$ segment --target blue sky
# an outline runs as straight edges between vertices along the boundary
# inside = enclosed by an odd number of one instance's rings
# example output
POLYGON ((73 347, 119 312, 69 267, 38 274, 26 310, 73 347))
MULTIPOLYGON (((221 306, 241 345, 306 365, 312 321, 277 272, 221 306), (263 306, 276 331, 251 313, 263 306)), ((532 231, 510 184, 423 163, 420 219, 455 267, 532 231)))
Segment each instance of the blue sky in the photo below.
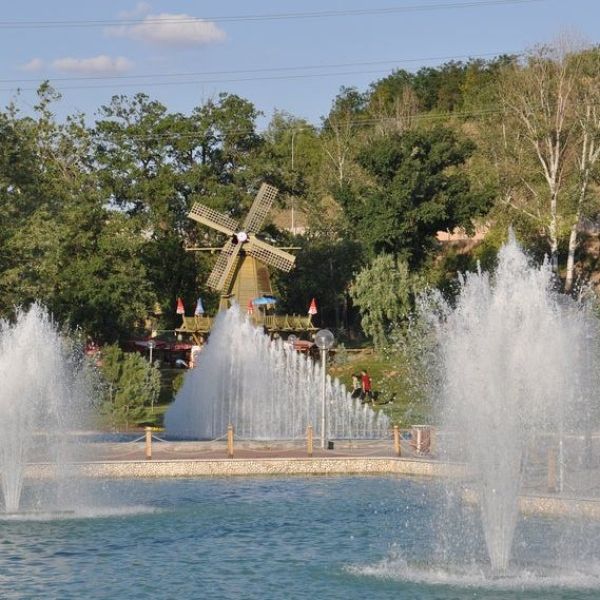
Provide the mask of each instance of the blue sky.
POLYGON ((5 105, 21 87, 17 102, 25 113, 35 102, 34 88, 48 77, 64 96, 55 111, 60 118, 79 110, 92 117, 99 106, 108 102, 113 94, 133 94, 141 90, 164 103, 170 110, 186 112, 222 91, 238 94, 254 103, 266 116, 260 121, 263 126, 277 108, 319 124, 341 86, 354 86, 362 90, 397 67, 416 71, 420 66, 441 64, 445 59, 519 52, 538 43, 549 42, 562 33, 573 34, 591 43, 600 43, 600 2, 594 0, 306 0, 297 3, 287 0, 240 1, 126 0, 86 1, 74 0, 1 0, 0 8, 0 104, 5 105), (273 16, 313 12, 319 14, 312 18, 273 16))

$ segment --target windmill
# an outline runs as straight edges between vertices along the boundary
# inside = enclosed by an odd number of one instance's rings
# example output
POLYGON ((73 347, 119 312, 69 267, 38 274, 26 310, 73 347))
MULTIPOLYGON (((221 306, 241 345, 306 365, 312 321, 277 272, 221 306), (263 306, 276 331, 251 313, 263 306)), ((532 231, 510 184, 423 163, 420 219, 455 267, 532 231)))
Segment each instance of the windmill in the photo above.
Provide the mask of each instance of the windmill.
POLYGON ((262 226, 278 193, 278 189, 263 182, 246 217, 241 225, 230 217, 201 204, 195 203, 188 216, 195 221, 225 234, 229 238, 221 249, 215 265, 207 281, 208 286, 221 293, 220 309, 228 308, 233 298, 241 307, 245 307, 256 297, 272 295, 268 266, 288 272, 293 268, 295 260, 294 256, 259 239, 256 235, 262 226))

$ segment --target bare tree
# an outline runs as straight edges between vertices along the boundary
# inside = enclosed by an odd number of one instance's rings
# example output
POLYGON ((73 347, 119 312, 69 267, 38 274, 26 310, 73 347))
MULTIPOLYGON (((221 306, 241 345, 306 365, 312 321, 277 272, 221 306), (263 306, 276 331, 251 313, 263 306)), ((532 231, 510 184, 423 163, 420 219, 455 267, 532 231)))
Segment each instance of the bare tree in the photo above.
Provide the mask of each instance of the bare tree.
POLYGON ((524 64, 513 64, 506 68, 501 79, 501 97, 510 145, 515 145, 511 150, 530 155, 544 184, 541 191, 534 181, 525 178, 521 181, 534 198, 543 193, 539 199, 543 209, 540 213, 542 224, 549 238, 551 264, 557 273, 558 267, 559 228, 563 197, 567 195, 566 185, 576 137, 573 128, 576 103, 579 61, 575 60, 571 54, 556 46, 545 46, 537 49, 527 56, 524 64))
POLYGON ((570 292, 573 287, 574 277, 575 255, 578 245, 578 235, 589 199, 590 184, 600 157, 600 53, 597 48, 580 54, 580 75, 576 106, 577 149, 576 154, 576 176, 574 189, 575 201, 574 212, 571 223, 569 236, 565 283, 565 291, 570 292))

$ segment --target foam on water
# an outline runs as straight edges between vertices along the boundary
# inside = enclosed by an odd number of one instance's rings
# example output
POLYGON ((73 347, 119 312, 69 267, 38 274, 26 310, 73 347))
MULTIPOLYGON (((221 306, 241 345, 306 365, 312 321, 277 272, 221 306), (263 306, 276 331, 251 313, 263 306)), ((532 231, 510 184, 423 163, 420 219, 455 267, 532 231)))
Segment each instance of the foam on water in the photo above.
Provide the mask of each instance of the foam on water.
POLYGON ((28 512, 0 513, 0 522, 11 522, 32 521, 36 522, 73 520, 86 519, 99 519, 106 518, 135 516, 162 512, 164 510, 155 507, 140 505, 133 505, 131 506, 97 507, 91 506, 77 508, 73 510, 57 511, 44 511, 44 510, 28 512))
POLYGON ((557 565, 542 567, 513 566, 501 576, 495 575, 490 569, 489 564, 444 566, 423 564, 419 565, 411 564, 401 557, 393 556, 371 565, 349 565, 344 569, 351 574, 431 586, 446 586, 467 589, 479 589, 505 591, 516 591, 553 589, 586 590, 600 590, 600 565, 594 564, 587 565, 584 571, 581 566, 569 568, 564 565, 557 565))

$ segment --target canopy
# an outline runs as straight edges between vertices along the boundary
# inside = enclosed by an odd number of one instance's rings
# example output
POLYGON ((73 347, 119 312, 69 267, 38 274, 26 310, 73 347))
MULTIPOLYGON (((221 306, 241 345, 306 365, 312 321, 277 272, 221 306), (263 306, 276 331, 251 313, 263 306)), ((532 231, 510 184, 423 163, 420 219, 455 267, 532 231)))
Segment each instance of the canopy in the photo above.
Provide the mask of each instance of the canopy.
POLYGON ((277 303, 277 299, 275 297, 271 296, 262 296, 252 300, 252 304, 255 305, 266 305, 275 304, 277 303))

